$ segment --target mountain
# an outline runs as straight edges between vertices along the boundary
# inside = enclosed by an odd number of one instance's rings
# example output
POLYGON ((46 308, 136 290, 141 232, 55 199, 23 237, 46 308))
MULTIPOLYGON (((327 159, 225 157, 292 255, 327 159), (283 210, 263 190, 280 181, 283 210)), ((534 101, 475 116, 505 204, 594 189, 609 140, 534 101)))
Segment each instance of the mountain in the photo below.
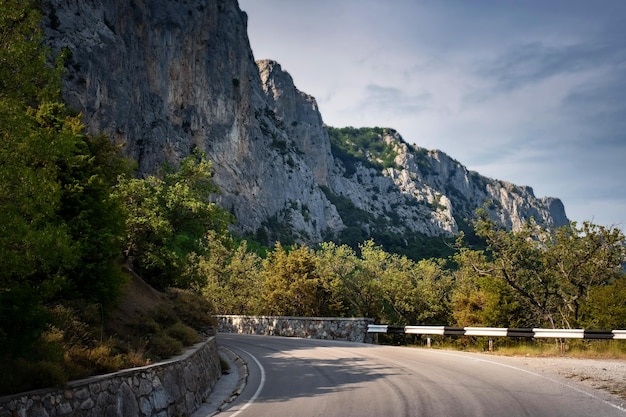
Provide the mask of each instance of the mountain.
POLYGON ((393 236, 401 240, 411 236, 454 236, 464 227, 477 209, 487 205, 490 215, 506 228, 517 228, 532 216, 540 225, 559 226, 568 223, 562 202, 555 198, 536 198, 532 189, 484 177, 468 169, 442 152, 409 145, 396 130, 383 128, 338 129, 325 126, 314 98, 297 89, 291 76, 277 63, 268 59, 255 62, 247 35, 247 17, 235 0, 182 0, 176 1, 144 0, 44 0, 46 40, 54 51, 70 51, 63 93, 70 105, 81 112, 90 134, 107 133, 113 142, 123 145, 126 154, 138 162, 138 176, 152 173, 165 163, 173 164, 199 147, 214 164, 214 181, 222 190, 216 201, 236 216, 235 233, 253 235, 262 240, 284 239, 307 243, 352 237, 393 236))

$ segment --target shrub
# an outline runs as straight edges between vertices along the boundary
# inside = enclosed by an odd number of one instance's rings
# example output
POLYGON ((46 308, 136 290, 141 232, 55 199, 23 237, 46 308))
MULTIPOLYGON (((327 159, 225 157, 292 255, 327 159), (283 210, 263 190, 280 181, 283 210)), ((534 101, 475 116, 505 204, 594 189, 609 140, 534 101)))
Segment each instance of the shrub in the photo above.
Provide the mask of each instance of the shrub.
POLYGON ((27 391, 34 389, 49 387, 59 387, 65 385, 68 380, 68 376, 61 363, 45 360, 34 362, 22 358, 12 361, 0 361, 0 374, 3 376, 0 379, 0 391, 3 394, 9 394, 27 391))
POLYGON ((212 316, 214 309, 211 303, 205 298, 189 290, 173 289, 168 290, 168 295, 173 302, 173 308, 175 313, 180 320, 187 325, 197 330, 203 330, 210 326, 217 326, 216 319, 212 316))
POLYGON ((147 355, 154 359, 161 359, 177 355, 181 353, 183 349, 183 343, 164 332, 161 332, 154 335, 149 339, 147 347, 147 355))
POLYGON ((66 352, 66 358, 71 371, 70 375, 71 379, 81 378, 91 375, 113 372, 124 367, 126 363, 124 356, 121 354, 114 354, 110 346, 103 345, 99 345, 91 348, 76 346, 69 348, 66 352))
POLYGON ((199 341, 199 336, 197 331, 190 327, 180 322, 175 324, 174 324, 167 328, 166 333, 170 336, 179 341, 185 346, 189 346, 194 344, 199 341))

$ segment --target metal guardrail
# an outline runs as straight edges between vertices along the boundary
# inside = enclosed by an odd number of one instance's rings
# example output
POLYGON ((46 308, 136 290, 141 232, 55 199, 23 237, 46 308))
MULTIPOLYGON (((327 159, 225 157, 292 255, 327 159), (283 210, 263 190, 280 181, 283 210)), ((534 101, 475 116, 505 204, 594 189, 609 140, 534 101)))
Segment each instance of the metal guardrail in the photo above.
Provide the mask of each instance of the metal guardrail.
POLYGON ((606 330, 562 329, 522 328, 502 328, 480 327, 462 327, 464 328, 445 326, 392 326, 390 325, 368 325, 368 333, 411 334, 429 335, 458 336, 510 337, 545 338, 576 339, 617 339, 626 340, 626 330, 606 330))

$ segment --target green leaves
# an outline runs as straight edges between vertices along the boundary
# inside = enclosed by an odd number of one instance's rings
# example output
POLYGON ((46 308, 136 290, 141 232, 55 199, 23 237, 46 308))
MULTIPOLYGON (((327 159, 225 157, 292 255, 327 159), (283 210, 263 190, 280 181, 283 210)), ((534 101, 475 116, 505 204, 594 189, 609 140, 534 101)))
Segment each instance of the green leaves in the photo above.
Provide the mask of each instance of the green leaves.
POLYGON ((316 267, 316 262, 314 252, 305 246, 299 246, 286 253, 281 244, 277 244, 275 249, 269 253, 263 264, 265 276, 263 290, 263 307, 267 314, 293 316, 322 316, 328 314, 325 309, 326 293, 324 278, 320 276, 316 267))
POLYGON ((380 128, 356 128, 350 127, 340 128, 326 127, 331 143, 333 154, 342 161, 346 169, 345 175, 349 177, 355 172, 357 163, 361 163, 363 166, 376 168, 381 170, 385 168, 396 167, 395 158, 397 154, 393 147, 385 142, 382 137, 384 134, 388 133, 388 129, 380 128))
POLYGON ((208 231, 213 230, 220 236, 227 231, 228 224, 234 220, 230 214, 209 200, 212 194, 219 190, 211 181, 211 164, 198 152, 182 160, 177 171, 167 167, 160 176, 150 176, 144 179, 131 179, 121 178, 115 194, 124 201, 127 213, 126 228, 127 232, 125 254, 140 275, 154 286, 162 289, 169 286, 196 287, 201 286, 199 281, 195 283, 182 279, 191 276, 184 271, 189 271, 190 254, 203 255, 203 240, 208 231))
POLYGON ((534 222, 530 222, 517 232, 509 232, 497 229, 494 224, 483 216, 476 223, 477 234, 488 242, 487 258, 481 262, 467 258, 459 258, 461 267, 474 270, 474 277, 490 277, 493 281, 501 280, 515 296, 515 300, 510 302, 511 296, 503 288, 487 290, 490 294, 498 294, 497 299, 508 307, 508 312, 503 309, 501 317, 509 315, 509 322, 500 325, 510 326, 512 321, 519 323, 520 314, 512 314, 516 308, 514 302, 533 313, 522 320, 528 325, 573 328, 592 324, 597 319, 588 313, 595 310, 588 305, 592 294, 599 296, 598 288, 611 284, 623 274, 622 266, 626 257, 623 234, 617 229, 609 229, 586 222, 580 227, 573 223, 553 231, 540 229, 534 222), (586 306, 587 315, 582 314, 581 306, 586 306))
POLYGON ((38 8, 39 1, 29 0, 1 0, 0 5, 0 101, 10 101, 20 110, 24 110, 27 106, 36 107, 39 102, 56 100, 59 95, 60 87, 60 72, 53 69, 48 62, 49 51, 42 46, 43 34, 39 26, 42 18, 41 12, 38 8))
POLYGON ((4 0, 0 2, 0 214, 0 330, 0 362, 10 363, 14 356, 25 357, 42 345, 41 335, 49 324, 48 306, 54 303, 67 303, 76 299, 89 300, 103 307, 111 306, 125 280, 119 264, 121 240, 124 226, 120 202, 109 195, 118 175, 125 173, 127 164, 115 147, 104 137, 91 138, 84 135, 81 117, 69 111, 60 98, 61 77, 61 58, 53 60, 48 49, 42 45, 40 1, 4 0))

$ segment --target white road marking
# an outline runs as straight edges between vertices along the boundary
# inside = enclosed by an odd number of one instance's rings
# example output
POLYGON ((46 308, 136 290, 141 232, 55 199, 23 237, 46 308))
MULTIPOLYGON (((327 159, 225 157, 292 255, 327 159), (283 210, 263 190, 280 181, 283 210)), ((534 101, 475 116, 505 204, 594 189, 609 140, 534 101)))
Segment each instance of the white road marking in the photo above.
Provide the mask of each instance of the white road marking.
POLYGON ((231 417, 234 417, 238 415, 251 405, 251 404, 255 402, 264 386, 266 378, 264 369, 262 365, 257 358, 247 351, 242 349, 238 349, 240 350, 252 358, 259 368, 261 374, 261 378, 259 386, 254 394, 251 399, 242 406, 238 411, 234 413, 231 417))

